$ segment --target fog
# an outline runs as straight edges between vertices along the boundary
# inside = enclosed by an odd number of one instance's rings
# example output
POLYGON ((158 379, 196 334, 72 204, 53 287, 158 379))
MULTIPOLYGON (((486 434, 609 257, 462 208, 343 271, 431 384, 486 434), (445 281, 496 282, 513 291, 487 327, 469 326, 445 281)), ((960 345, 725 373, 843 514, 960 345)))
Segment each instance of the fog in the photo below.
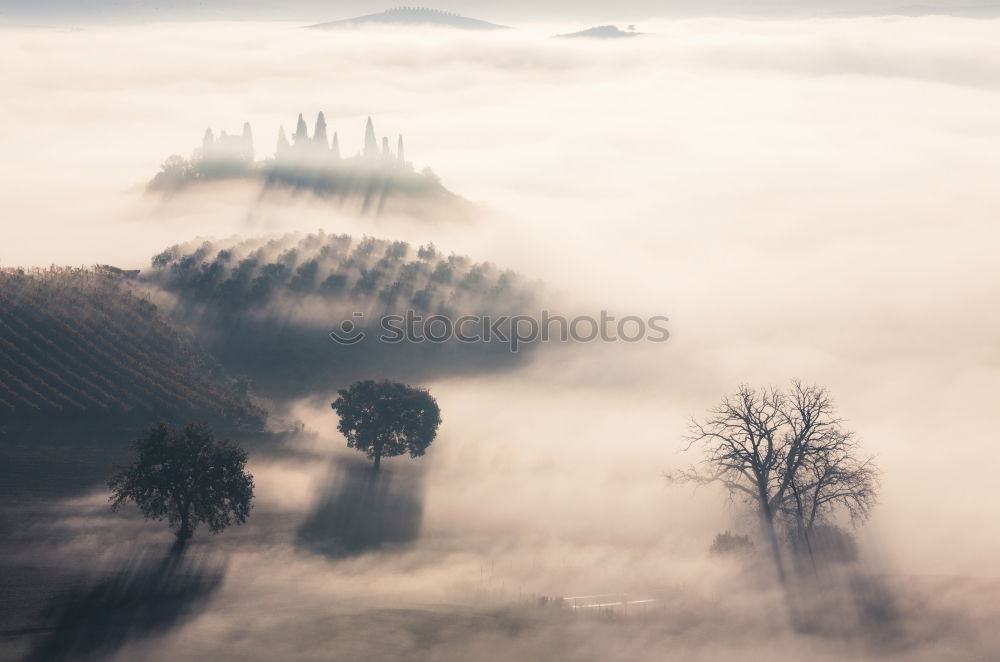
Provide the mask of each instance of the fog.
MULTIPOLYGON (((280 416, 306 424, 285 454, 250 455, 258 489, 251 523, 218 539, 230 555, 225 581, 202 612, 166 635, 173 649, 138 640, 120 651, 121 659, 173 659, 174 652, 262 659, 317 659, 339 645, 334 659, 394 659, 370 648, 361 614, 384 614, 392 634, 386 650, 411 650, 413 632, 431 632, 430 659, 481 659, 506 645, 528 657, 559 649, 575 660, 632 654, 642 660, 663 645, 720 661, 749 646, 750 659, 845 659, 951 659, 963 641, 996 652, 981 605, 995 601, 1000 569, 993 468, 1000 459, 992 420, 1000 394, 1000 271, 996 259, 1000 153, 1000 21, 935 17, 806 20, 652 20, 638 27, 649 35, 618 41, 550 39, 577 26, 542 24, 491 34, 406 29, 307 31, 292 23, 203 23, 0 29, 0 87, 0 266, 104 263, 147 270, 154 253, 194 239, 316 231, 426 243, 544 282, 541 305, 579 314, 668 315, 668 343, 592 343, 546 347, 517 369, 427 380, 445 421, 426 458, 387 461, 419 502, 419 536, 403 549, 337 559, 295 542, 316 505, 337 496, 336 462, 344 461, 329 392, 285 404, 280 416), (883 469, 880 505, 859 535, 864 572, 885 582, 896 599, 905 646, 884 650, 860 636, 828 645, 788 633, 780 617, 744 608, 755 592, 780 602, 746 570, 707 558, 712 536, 725 529, 752 531, 754 524, 720 489, 669 485, 663 474, 700 459, 681 450, 687 423, 741 383, 782 385, 793 377, 828 386, 842 415, 883 469), (262 195, 252 182, 213 183, 170 197, 144 191, 169 154, 189 155, 207 126, 235 133, 250 121, 258 154, 272 154, 280 125, 290 132, 300 111, 310 124, 322 110, 345 155, 360 151, 365 118, 371 114, 379 136, 402 134, 415 168, 430 166, 448 189, 478 204, 416 217, 399 208, 375 217, 305 194, 262 195), (552 628, 462 622, 443 633, 436 621, 411 623, 393 609, 447 605, 503 607, 547 596, 622 594, 658 600, 649 626, 611 632, 605 622, 555 622, 552 628), (726 628, 692 616, 691 628, 663 629, 689 613, 731 615, 726 628)), ((73 501, 37 535, 53 537, 53 563, 112 561, 106 542, 123 525, 106 514, 103 493, 73 501)), ((130 518, 137 539, 156 544, 167 533, 130 518)))

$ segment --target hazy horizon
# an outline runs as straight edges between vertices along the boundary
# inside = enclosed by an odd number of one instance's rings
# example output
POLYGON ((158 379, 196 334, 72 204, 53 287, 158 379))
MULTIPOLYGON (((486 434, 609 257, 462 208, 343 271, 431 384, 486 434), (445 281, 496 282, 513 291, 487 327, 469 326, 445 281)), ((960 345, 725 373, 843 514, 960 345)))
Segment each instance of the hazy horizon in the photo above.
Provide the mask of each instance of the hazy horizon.
MULTIPOLYGON (((994 0, 882 0, 874 3, 866 0, 841 1, 834 7, 818 0, 713 0, 694 3, 678 1, 665 3, 657 0, 629 0, 612 6, 593 0, 582 2, 530 2, 516 0, 498 5, 487 0, 447 0, 446 2, 417 5, 488 21, 530 24, 544 22, 563 26, 561 31, 586 28, 595 23, 649 21, 695 17, 764 18, 819 18, 898 15, 910 16, 937 15, 992 17, 1000 16, 1000 5, 994 0)), ((218 20, 271 20, 315 23, 345 19, 380 12, 399 5, 374 3, 369 0, 347 0, 332 4, 318 0, 298 0, 294 2, 215 0, 208 2, 181 0, 166 4, 143 0, 125 5, 109 0, 98 0, 85 5, 67 0, 8 0, 0 10, 0 22, 23 21, 51 24, 80 21, 84 23, 218 20)))

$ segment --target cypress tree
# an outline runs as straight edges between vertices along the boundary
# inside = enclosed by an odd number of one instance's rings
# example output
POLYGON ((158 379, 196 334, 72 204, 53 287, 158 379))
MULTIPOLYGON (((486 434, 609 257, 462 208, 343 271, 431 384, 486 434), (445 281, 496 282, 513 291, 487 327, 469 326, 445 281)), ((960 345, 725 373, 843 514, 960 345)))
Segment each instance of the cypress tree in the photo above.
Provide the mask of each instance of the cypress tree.
POLYGON ((242 157, 248 162, 252 163, 254 156, 253 138, 251 126, 249 122, 245 122, 243 127, 242 138, 243 142, 242 149, 242 157))
POLYGON ((327 126, 324 114, 321 110, 317 117, 313 138, 316 143, 322 142, 325 149, 327 143, 327 126))
POLYGON ((283 127, 283 126, 279 128, 276 151, 276 157, 280 158, 285 155, 290 148, 290 145, 283 127))
POLYGON ((309 139, 307 127, 301 112, 298 117, 295 133, 293 135, 294 144, 297 146, 307 143, 309 139))
POLYGON ((334 132, 332 140, 331 150, 333 158, 338 160, 341 158, 339 145, 338 134, 334 132))
POLYGON ((366 123, 364 147, 363 155, 367 158, 375 159, 378 155, 378 147, 371 117, 369 116, 366 123))

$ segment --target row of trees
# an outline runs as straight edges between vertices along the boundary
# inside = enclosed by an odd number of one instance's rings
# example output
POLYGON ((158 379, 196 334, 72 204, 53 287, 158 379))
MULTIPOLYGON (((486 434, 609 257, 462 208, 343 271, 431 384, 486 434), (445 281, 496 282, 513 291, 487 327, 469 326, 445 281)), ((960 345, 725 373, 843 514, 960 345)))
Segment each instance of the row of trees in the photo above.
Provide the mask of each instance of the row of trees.
POLYGON ((379 321, 387 315, 446 315, 454 319, 462 315, 514 316, 536 310, 537 288, 517 275, 488 263, 475 263, 463 256, 443 254, 432 245, 412 246, 404 242, 319 232, 261 239, 197 242, 169 248, 153 258, 153 268, 142 275, 145 283, 168 292, 175 306, 171 311, 228 370, 249 377, 259 393, 281 399, 318 392, 327 387, 330 373, 351 381, 367 377, 372 364, 394 363, 397 376, 414 381, 481 370, 488 366, 520 360, 502 342, 421 344, 361 343, 347 351, 331 341, 329 334, 347 318, 374 339, 382 332, 379 321))
POLYGON ((179 296, 182 305, 208 304, 230 310, 267 307, 277 302, 296 301, 311 295, 330 303, 374 304, 383 309, 405 310, 410 307, 420 312, 479 312, 488 310, 498 314, 522 312, 533 303, 532 287, 511 271, 504 271, 488 263, 475 263, 463 256, 440 254, 432 244, 414 249, 405 242, 319 233, 296 237, 291 236, 266 242, 204 243, 190 247, 171 247, 152 258, 153 272, 147 277, 163 288, 179 296))

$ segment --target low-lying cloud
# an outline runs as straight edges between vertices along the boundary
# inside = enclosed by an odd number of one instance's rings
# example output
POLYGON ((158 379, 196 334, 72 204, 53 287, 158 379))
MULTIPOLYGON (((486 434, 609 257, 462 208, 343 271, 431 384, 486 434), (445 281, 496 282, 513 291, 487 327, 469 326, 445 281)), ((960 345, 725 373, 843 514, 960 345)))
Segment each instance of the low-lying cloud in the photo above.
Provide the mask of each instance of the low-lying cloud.
MULTIPOLYGON (((170 245, 203 237, 324 231, 434 245, 544 281, 568 314, 606 309, 613 315, 669 315, 671 338, 663 344, 589 344, 546 351, 514 372, 436 379, 426 384, 443 407, 441 436, 425 457, 422 541, 407 557, 368 556, 346 563, 310 605, 341 589, 355 597, 380 576, 405 587, 406 599, 444 599, 474 585, 487 557, 509 561, 506 590, 559 594, 592 579, 593 591, 711 574, 703 555, 716 531, 748 526, 720 492, 667 486, 661 473, 696 459, 679 453, 686 422, 739 384, 780 384, 794 376, 829 387, 843 416, 884 470, 882 501, 860 538, 873 573, 997 577, 1000 539, 994 520, 992 412, 1000 395, 997 228, 1000 110, 994 73, 1000 61, 1000 21, 930 17, 784 21, 664 21, 639 27, 651 35, 615 42, 549 39, 559 25, 493 35, 393 30, 305 31, 296 24, 201 24, 0 30, 5 102, 0 109, 1 264, 102 263, 148 268, 148 258, 170 245), (483 205, 480 214, 427 221, 398 214, 374 219, 305 195, 260 200, 259 188, 229 183, 166 199, 142 194, 165 155, 186 151, 208 126, 235 132, 249 120, 259 153, 271 153, 279 127, 301 110, 311 118, 321 109, 348 154, 358 150, 365 116, 373 115, 380 131, 407 136, 407 159, 434 168, 448 188, 483 205)), ((278 510, 305 515, 311 504, 296 480, 323 481, 293 463, 262 468, 262 513, 270 490, 278 510)), ((277 545, 259 554, 297 560, 262 585, 301 580, 328 562, 277 545)), ((293 415, 337 444, 328 400, 296 402, 293 415)), ((973 588, 948 584, 916 593, 941 595, 946 610, 983 601, 973 588)), ((231 625, 208 618, 186 632, 236 638, 231 625)), ((218 598, 230 605, 267 590, 229 585, 218 598)), ((252 551, 229 568, 254 570, 269 562, 252 551)), ((983 633, 980 617, 966 614, 971 631, 983 633)))

